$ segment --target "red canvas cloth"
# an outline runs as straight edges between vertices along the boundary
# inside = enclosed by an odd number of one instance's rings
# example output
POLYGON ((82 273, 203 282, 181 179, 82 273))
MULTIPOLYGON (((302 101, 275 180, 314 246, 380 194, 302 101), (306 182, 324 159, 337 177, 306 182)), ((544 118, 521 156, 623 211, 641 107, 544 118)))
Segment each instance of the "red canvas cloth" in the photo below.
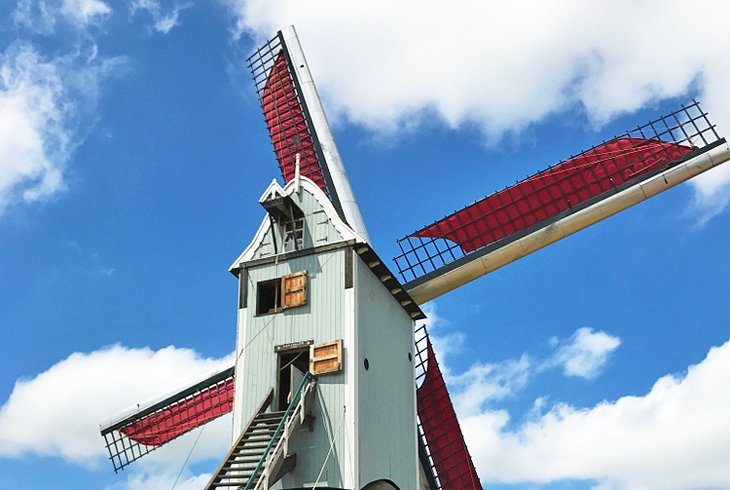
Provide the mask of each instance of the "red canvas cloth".
POLYGON ((429 339, 427 346, 427 369, 425 379, 417 391, 417 400, 418 414, 430 454, 439 477, 441 488, 448 490, 483 490, 465 443, 464 438, 433 350, 429 339))
POLYGON ((556 215, 642 175, 661 168, 693 150, 688 146, 654 140, 634 138, 619 138, 597 147, 483 199, 413 234, 413 237, 448 239, 460 245, 466 253, 499 240, 556 215))
POLYGON ((300 153, 300 173, 313 181, 328 195, 326 184, 317 158, 309 129, 306 122, 304 112, 297 95, 284 52, 280 51, 273 66, 270 71, 264 88, 261 102, 265 119, 272 141, 277 159, 285 182, 292 180, 295 175, 295 168, 296 154, 300 153))
POLYGON ((138 443, 150 446, 156 446, 164 444, 177 437, 195 428, 205 424, 233 410, 234 379, 229 379, 224 382, 214 386, 190 398, 154 413, 120 429, 120 432, 138 443))

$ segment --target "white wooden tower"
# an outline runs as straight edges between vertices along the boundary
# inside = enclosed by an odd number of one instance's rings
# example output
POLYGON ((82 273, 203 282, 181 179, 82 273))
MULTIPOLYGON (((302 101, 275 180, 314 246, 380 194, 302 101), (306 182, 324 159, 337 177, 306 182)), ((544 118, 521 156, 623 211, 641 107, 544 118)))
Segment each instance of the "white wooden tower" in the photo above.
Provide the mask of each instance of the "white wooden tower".
POLYGON ((388 287, 392 278, 368 244, 341 219, 326 194, 307 177, 298 177, 283 188, 274 180, 259 200, 268 212, 253 241, 231 267, 240 284, 234 408, 234 434, 244 433, 250 421, 270 396, 272 412, 283 412, 297 396, 297 391, 307 371, 315 376, 310 399, 302 404, 305 419, 288 440, 287 457, 293 458, 291 470, 281 477, 280 488, 310 488, 316 483, 318 488, 359 488, 379 480, 390 480, 402 489, 416 489, 418 465, 414 371, 414 319, 424 317, 417 306, 400 291, 395 296, 388 287))

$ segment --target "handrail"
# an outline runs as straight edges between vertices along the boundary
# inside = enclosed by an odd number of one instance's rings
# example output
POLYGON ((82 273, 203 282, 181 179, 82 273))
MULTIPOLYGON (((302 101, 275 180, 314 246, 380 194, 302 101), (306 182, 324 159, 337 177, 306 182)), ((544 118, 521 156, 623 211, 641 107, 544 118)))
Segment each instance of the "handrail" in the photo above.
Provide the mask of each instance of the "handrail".
POLYGON ((299 386, 276 429, 258 463, 243 490, 250 490, 263 466, 275 441, 286 423, 292 411, 293 407, 298 406, 302 392, 305 386, 313 379, 313 375, 308 371, 304 376, 299 386))

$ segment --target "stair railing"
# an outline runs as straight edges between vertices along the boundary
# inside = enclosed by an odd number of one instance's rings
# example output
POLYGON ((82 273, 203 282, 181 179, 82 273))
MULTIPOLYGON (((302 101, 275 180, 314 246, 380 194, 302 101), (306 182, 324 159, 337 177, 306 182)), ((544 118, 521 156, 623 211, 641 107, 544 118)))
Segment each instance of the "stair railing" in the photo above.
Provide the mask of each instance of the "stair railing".
POLYGON ((268 488, 268 483, 271 476, 271 469, 278 455, 288 450, 288 441, 295 428, 304 421, 309 400, 316 384, 316 378, 308 371, 303 378, 264 452, 243 490, 257 490, 261 488, 268 488), (272 447, 280 433, 282 436, 272 452, 272 447), (264 473, 257 483, 257 476, 264 468, 264 473), (293 423, 299 419, 297 425, 293 423))

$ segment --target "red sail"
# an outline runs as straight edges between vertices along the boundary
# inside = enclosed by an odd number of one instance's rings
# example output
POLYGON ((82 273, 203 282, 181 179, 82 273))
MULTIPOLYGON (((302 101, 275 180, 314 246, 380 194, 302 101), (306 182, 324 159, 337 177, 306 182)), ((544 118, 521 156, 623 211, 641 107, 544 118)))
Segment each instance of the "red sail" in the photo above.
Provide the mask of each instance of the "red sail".
POLYGON ((283 50, 278 53, 275 62, 269 73, 262 95, 261 102, 265 119, 272 141, 277 159, 285 182, 292 180, 295 175, 296 154, 300 153, 300 173, 315 182, 329 196, 321 167, 316 154, 311 135, 300 100, 299 100, 286 58, 283 50))
POLYGON ((207 389, 192 397, 179 402, 128 425, 120 428, 119 431, 134 441, 149 446, 159 446, 191 430, 207 423, 233 410, 234 380, 230 378, 224 382, 207 389))
POLYGON ((448 490, 483 490, 470 456, 459 424, 431 344, 428 339, 427 348, 427 365, 425 379, 417 391, 418 414, 429 452, 438 476, 441 488, 448 490))
POLYGON ((663 169, 670 163, 692 151, 693 147, 651 139, 631 138, 618 138, 590 150, 483 199, 411 235, 415 237, 448 239, 460 245, 464 252, 469 252, 502 239, 538 223, 569 211, 593 198, 644 175, 663 169))

